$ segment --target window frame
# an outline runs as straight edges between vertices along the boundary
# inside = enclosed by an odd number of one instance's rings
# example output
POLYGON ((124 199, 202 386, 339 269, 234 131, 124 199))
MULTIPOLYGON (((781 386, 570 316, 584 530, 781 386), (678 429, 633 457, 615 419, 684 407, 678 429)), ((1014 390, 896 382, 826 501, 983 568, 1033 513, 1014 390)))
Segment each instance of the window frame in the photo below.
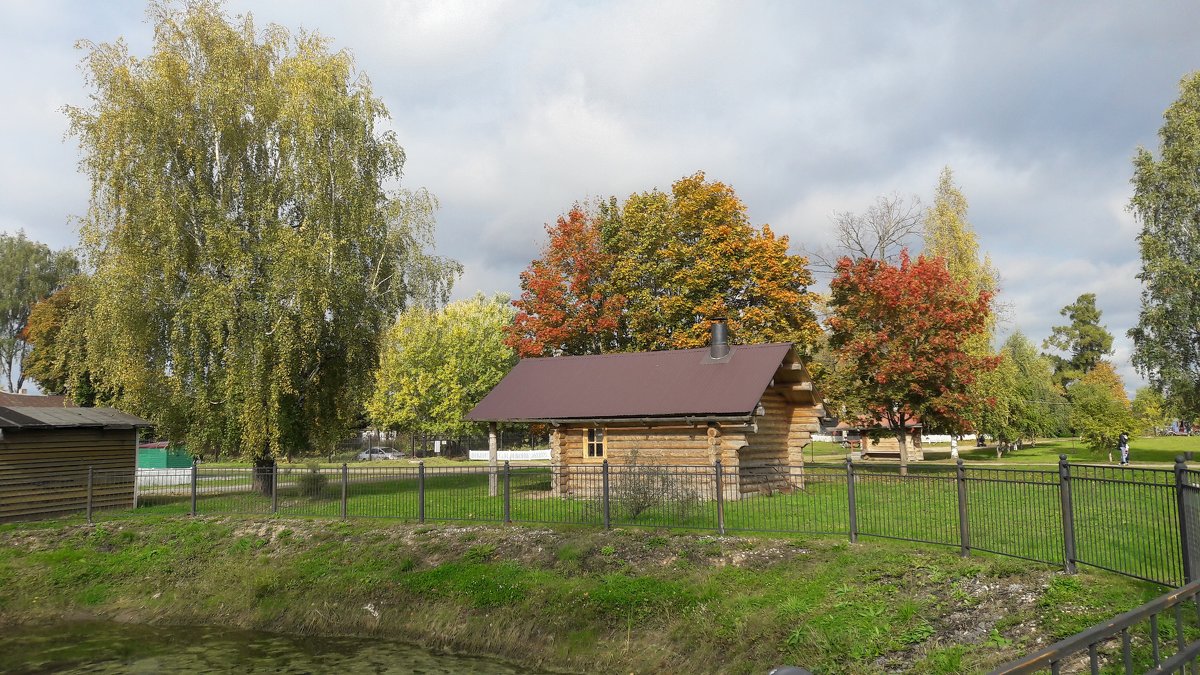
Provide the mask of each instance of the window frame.
POLYGON ((587 461, 600 462, 606 459, 607 453, 607 443, 608 435, 605 427, 587 427, 583 437, 583 459, 587 461), (598 449, 599 454, 592 454, 593 449, 598 449), (599 435, 599 441, 594 440, 596 435, 599 435))

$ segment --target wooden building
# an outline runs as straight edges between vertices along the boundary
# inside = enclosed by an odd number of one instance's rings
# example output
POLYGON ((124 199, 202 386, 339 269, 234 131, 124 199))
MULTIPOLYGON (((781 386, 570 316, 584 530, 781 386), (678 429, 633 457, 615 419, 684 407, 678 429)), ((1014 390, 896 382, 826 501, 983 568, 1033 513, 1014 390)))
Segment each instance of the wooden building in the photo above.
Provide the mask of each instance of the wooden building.
POLYGON ((790 343, 728 345, 723 322, 714 323, 712 343, 709 348, 600 355, 523 359, 467 416, 469 420, 494 424, 502 422, 544 423, 551 425, 551 462, 558 467, 554 488, 557 493, 575 493, 585 474, 595 475, 593 470, 571 471, 576 467, 597 467, 606 460, 612 465, 711 467, 718 460, 731 471, 727 487, 734 495, 785 490, 803 483, 803 449, 817 430, 823 410, 813 390, 812 378, 790 343))
MULTIPOLYGON (((886 420, 877 423, 869 419, 863 419, 853 423, 841 422, 833 430, 834 438, 846 440, 845 447, 855 452, 860 452, 863 459, 900 459, 900 445, 894 429, 886 420)), ((905 426, 909 461, 920 461, 924 460, 922 440, 923 426, 918 420, 910 420, 905 426)))
MULTIPOLYGON (((0 521, 45 517, 80 511, 86 509, 88 468, 94 469, 93 506, 99 508, 135 505, 135 460, 138 428, 150 425, 146 420, 108 408, 57 407, 35 400, 14 401, 9 394, 5 406, 0 407, 0 521)), ((51 397, 22 397, 26 399, 39 399, 51 397)))

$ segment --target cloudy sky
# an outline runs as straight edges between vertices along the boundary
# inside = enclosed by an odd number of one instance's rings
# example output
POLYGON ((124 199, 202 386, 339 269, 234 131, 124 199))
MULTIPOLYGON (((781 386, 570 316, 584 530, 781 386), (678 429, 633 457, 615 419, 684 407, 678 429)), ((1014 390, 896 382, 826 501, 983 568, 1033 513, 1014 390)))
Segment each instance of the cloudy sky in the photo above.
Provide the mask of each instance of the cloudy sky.
MULTIPOLYGON (((748 205, 752 220, 788 235, 796 251, 828 241, 834 212, 864 210, 877 195, 897 192, 930 200, 941 166, 950 165, 971 206, 969 218, 1003 277, 1003 300, 1011 309, 1005 332, 1018 328, 1039 343, 1060 320, 1058 310, 1084 292, 1094 292, 1117 344, 1114 360, 1132 388, 1135 384, 1125 332, 1138 318, 1136 225, 1128 211, 1132 154, 1139 145, 1155 148, 1163 111, 1177 95, 1179 78, 1200 67, 1200 3, 1168 0, 1149 2, 760 2, 379 1, 229 0, 230 13, 252 12, 257 22, 318 30, 352 53, 392 113, 391 124, 407 151, 406 187, 426 187, 439 197, 438 251, 458 259, 466 268, 454 295, 519 290, 518 272, 537 254, 545 225, 577 200, 661 188, 698 169, 733 186, 748 205)), ((75 41, 126 39, 135 55, 147 54, 151 37, 143 2, 0 1, 0 91, 4 91, 0 131, 0 231, 20 230, 57 248, 76 244, 74 217, 84 213, 88 194, 60 106, 87 102, 75 41)))

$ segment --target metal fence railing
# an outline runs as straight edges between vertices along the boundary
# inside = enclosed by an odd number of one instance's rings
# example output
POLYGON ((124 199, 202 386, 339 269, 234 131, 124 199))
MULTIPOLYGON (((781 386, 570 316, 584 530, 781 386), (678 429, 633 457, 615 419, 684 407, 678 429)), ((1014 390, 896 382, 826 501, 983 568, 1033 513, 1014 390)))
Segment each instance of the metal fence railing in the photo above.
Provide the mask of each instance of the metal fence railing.
POLYGON ((1042 650, 1007 663, 992 671, 992 675, 1013 675, 1041 672, 1087 672, 1158 673, 1200 673, 1200 631, 1197 626, 1198 609, 1197 598, 1200 594, 1200 581, 1194 581, 1130 611, 1064 639, 1042 650))
POLYGON ((81 496, 72 506, 94 518, 146 513, 221 515, 278 515, 331 518, 386 518, 413 521, 505 522, 623 527, 657 527, 730 532, 766 532, 890 538, 958 548, 963 555, 979 551, 1063 566, 1068 572, 1083 564, 1167 586, 1180 586, 1200 574, 1200 471, 1192 471, 1180 460, 1172 470, 1120 468, 1070 464, 1063 457, 1057 469, 1023 469, 921 464, 902 475, 896 466, 856 463, 788 466, 651 466, 602 463, 564 466, 378 466, 227 468, 202 466, 150 471, 91 470, 59 477, 40 489, 81 496))

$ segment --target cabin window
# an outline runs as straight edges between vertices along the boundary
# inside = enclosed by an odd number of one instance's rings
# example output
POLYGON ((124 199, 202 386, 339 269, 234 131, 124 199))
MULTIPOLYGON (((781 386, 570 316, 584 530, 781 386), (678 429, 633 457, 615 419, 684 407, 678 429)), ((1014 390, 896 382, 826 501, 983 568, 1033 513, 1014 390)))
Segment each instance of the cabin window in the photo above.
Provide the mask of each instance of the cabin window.
POLYGON ((586 456, 589 458, 604 458, 604 428, 589 428, 587 431, 586 456))

